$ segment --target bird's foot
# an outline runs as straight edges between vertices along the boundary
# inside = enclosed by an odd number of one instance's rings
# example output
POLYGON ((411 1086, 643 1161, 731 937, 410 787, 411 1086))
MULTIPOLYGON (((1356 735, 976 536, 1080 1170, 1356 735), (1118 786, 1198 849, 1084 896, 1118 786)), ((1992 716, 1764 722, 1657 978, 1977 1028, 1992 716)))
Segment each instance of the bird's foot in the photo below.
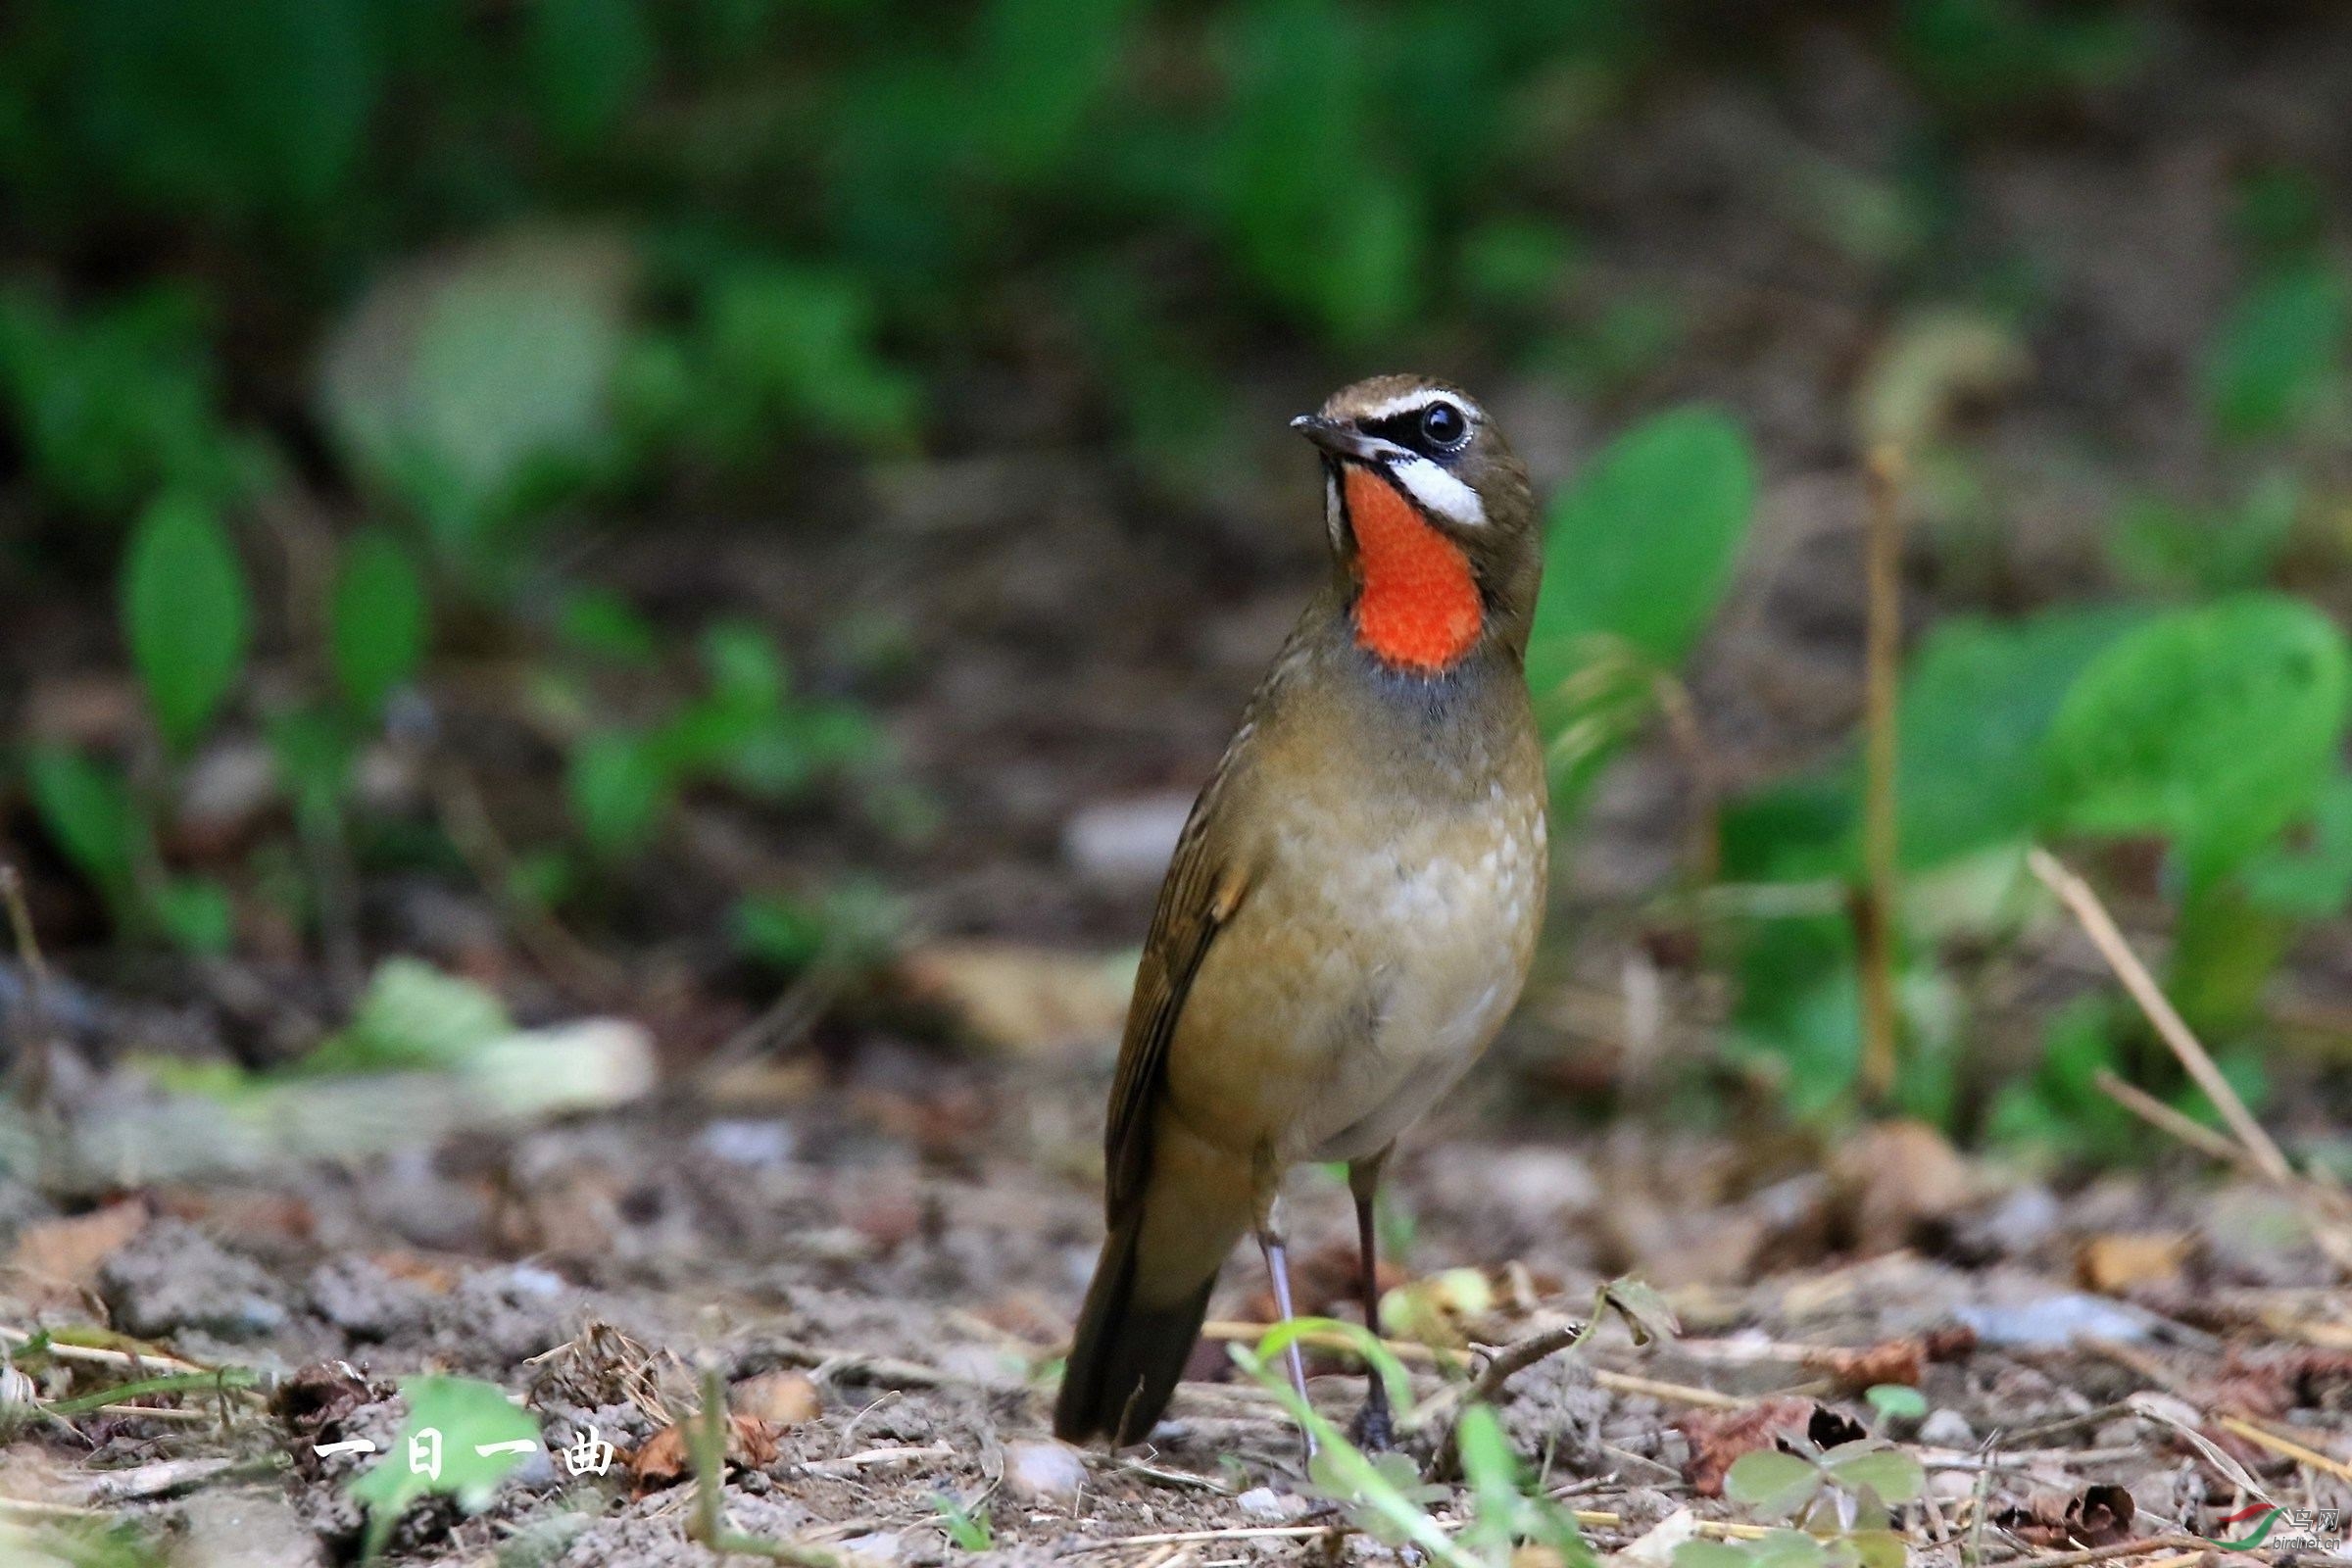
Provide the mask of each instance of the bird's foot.
POLYGON ((1368 1452, 1383 1452, 1395 1448, 1395 1436, 1392 1416, 1386 1400, 1369 1397, 1351 1421, 1348 1430, 1350 1440, 1360 1448, 1368 1452))

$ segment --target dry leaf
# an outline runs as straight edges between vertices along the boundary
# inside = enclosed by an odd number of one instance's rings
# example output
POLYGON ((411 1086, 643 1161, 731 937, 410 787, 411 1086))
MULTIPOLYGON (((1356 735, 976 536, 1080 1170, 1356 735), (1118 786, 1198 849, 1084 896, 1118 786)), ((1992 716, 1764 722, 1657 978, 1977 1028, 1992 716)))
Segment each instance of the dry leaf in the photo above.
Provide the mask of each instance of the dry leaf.
POLYGON ((1919 1121, 1897 1120, 1872 1126, 1841 1143, 1832 1156, 1830 1172, 1833 1188, 1861 1252, 1867 1255, 1895 1250, 1910 1246, 1950 1223, 1977 1196, 1978 1182, 1971 1166, 1935 1128, 1919 1121))
MULTIPOLYGON (((631 1455, 627 1464, 639 1494, 665 1489, 692 1475, 691 1453, 686 1426, 674 1423, 654 1435, 631 1455)), ((758 1470, 772 1464, 778 1455, 776 1438, 783 1429, 772 1422, 739 1414, 729 1416, 724 1461, 729 1470, 758 1470)))
POLYGON ((900 982, 916 1001, 943 1008, 969 1034, 984 1043, 1012 1053, 1034 1053, 1078 1044, 1106 1044, 1119 1037, 1135 976, 1130 960, 1050 951, 1011 943, 938 943, 906 956, 899 967, 900 982))
POLYGON ((1721 1496, 1725 1473, 1738 1458, 1748 1452, 1776 1446, 1781 1434, 1803 1431, 1817 1408, 1811 1400, 1784 1396, 1731 1411, 1694 1411, 1678 1423, 1688 1442, 1689 1453, 1684 1474, 1698 1496, 1721 1496))
POLYGON ((2112 1233, 2094 1237, 2082 1245, 2077 1259, 2078 1280, 2087 1289, 2107 1295, 2122 1295, 2138 1288, 2178 1285, 2191 1245, 2188 1237, 2176 1233, 2112 1233))
POLYGON ((2046 1548, 2096 1547, 2131 1539, 2137 1505, 2130 1492, 2119 1486, 2096 1483, 2070 1496, 2054 1493, 2035 1494, 2022 1506, 2002 1509, 1993 1514, 1991 1523, 2028 1544, 2046 1548))
POLYGON ((816 1419, 822 1412, 822 1402, 814 1383, 800 1372, 778 1370, 760 1374, 732 1385, 727 1401, 739 1418, 756 1418, 783 1429, 816 1419))
POLYGON ((24 1227, 8 1263, 10 1271, 26 1282, 42 1287, 79 1293, 94 1290, 101 1264, 144 1229, 150 1216, 144 1203, 133 1199, 74 1217, 32 1222, 24 1227))

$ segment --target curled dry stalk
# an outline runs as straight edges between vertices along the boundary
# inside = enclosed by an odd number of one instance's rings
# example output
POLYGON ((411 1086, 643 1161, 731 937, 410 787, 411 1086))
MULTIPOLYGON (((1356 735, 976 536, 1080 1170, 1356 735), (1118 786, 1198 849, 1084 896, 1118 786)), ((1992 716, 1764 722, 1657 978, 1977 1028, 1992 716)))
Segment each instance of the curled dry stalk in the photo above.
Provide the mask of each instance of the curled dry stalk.
POLYGON ((2292 1198, 2305 1209, 2316 1242, 2341 1272, 2352 1273, 2352 1200, 2340 1189, 2297 1172, 2240 1099, 2125 938, 2096 892, 2082 878, 2043 849, 2034 846, 2028 854, 2028 868, 2064 904, 2161 1039, 2215 1106, 2232 1139, 2226 1144, 2201 1128, 2194 1137, 2183 1130, 2185 1120, 2121 1081, 2101 1087, 2129 1110, 2205 1152, 2229 1160, 2292 1198))

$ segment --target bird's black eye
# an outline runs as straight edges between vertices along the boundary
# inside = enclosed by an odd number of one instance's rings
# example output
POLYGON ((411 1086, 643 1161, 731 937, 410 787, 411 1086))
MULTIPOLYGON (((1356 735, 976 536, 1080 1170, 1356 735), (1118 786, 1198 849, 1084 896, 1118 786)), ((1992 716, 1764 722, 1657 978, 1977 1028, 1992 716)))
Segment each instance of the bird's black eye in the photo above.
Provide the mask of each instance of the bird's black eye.
POLYGON ((1462 441, 1468 433, 1468 422, 1461 410, 1450 402, 1439 401, 1427 406, 1420 418, 1420 435, 1435 448, 1450 448, 1462 441))

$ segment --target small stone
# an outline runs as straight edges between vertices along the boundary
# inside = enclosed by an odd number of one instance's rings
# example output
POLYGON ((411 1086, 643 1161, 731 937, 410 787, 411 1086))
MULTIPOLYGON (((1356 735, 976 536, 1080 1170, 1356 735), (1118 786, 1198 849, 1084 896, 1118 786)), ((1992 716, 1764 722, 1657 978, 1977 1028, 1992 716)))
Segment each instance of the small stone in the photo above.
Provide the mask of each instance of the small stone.
POLYGON ((797 1147, 797 1136, 793 1127, 784 1121, 745 1118, 713 1120, 695 1139, 699 1150, 725 1163, 755 1169, 782 1167, 793 1160, 797 1147))
POLYGON ((1174 850, 1193 803, 1189 794, 1171 792, 1085 806, 1075 812, 1063 828, 1062 847, 1066 858, 1083 875, 1106 888, 1148 888, 1156 884, 1174 850))
POLYGON ((168 1555, 172 1568, 310 1568, 325 1560, 318 1541, 273 1487, 201 1491, 180 1505, 182 1526, 168 1555))
POLYGON ((1255 1518, 1271 1520, 1287 1519, 1293 1511, 1292 1504, 1270 1488, 1258 1487, 1242 1493, 1235 1500, 1237 1507, 1244 1513, 1255 1518))
POLYGON ((283 1326, 288 1315, 275 1282, 251 1259, 226 1251, 185 1221, 166 1219, 154 1222, 106 1260, 100 1270, 100 1288, 120 1326, 136 1337, 159 1340, 181 1330, 199 1330, 232 1340, 257 1338, 283 1326))
POLYGON ((734 1384, 728 1395, 728 1407, 736 1414, 754 1417, 786 1427, 812 1421, 822 1414, 822 1401, 812 1381, 802 1373, 778 1370, 760 1374, 734 1384))
POLYGON ((863 1565, 884 1565, 897 1563, 905 1553, 905 1545, 899 1532, 874 1532, 848 1538, 840 1543, 838 1549, 848 1562, 863 1565))
POLYGON ((1076 1504, 1087 1477, 1084 1461, 1076 1450, 1055 1441, 1018 1440, 1004 1445, 1004 1485, 1014 1499, 1033 1504, 1049 1503, 1069 1506, 1076 1504))
POLYGON ((1921 1424, 1916 1441, 1924 1446, 1966 1450, 1976 1446, 1977 1437, 1970 1423, 1956 1411, 1948 1408, 1939 1408, 1930 1413, 1921 1424))

